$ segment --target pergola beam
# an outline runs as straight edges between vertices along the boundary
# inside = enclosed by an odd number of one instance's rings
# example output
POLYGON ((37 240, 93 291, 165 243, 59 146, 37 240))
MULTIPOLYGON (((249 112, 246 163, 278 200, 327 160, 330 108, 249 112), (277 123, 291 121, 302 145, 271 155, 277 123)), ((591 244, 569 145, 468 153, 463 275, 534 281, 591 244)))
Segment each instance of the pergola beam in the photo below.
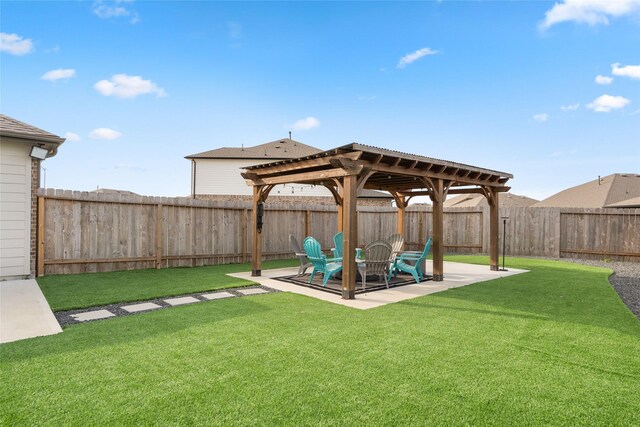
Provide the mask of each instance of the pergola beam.
MULTIPOLYGON (((450 188, 447 193, 448 195, 471 194, 483 194, 484 196, 485 192, 482 188, 478 187, 476 188, 450 188)), ((406 196, 431 196, 433 193, 429 190, 420 190, 418 191, 400 191, 399 194, 406 196)), ((500 192, 508 192, 512 187, 500 187, 495 189, 495 191, 500 192)))
MULTIPOLYGON (((380 172, 388 174, 402 175, 406 176, 424 178, 436 178, 449 180, 453 180, 466 185, 477 185, 498 186, 503 185, 498 182, 493 182, 487 179, 483 179, 463 177, 457 175, 453 175, 442 173, 442 170, 446 169, 446 165, 442 167, 440 172, 432 172, 429 170, 422 170, 418 168, 411 169, 397 168, 380 163, 375 165, 371 165, 371 169, 376 172, 380 172)), ((477 176, 479 177, 484 174, 477 172, 477 176)))
POLYGON ((304 159, 299 161, 295 159, 277 162, 272 165, 265 166, 256 170, 257 173, 262 176, 276 173, 279 174, 283 172, 293 172, 310 168, 329 167, 332 159, 341 158, 348 159, 354 161, 359 159, 362 154, 362 151, 354 151, 356 152, 339 153, 317 158, 304 159))
POLYGON ((250 185, 273 185, 295 183, 314 183, 322 185, 322 181, 353 174, 352 172, 341 169, 326 169, 328 170, 323 170, 281 175, 282 176, 264 177, 250 177, 245 173, 241 175, 246 179, 252 181, 250 185))

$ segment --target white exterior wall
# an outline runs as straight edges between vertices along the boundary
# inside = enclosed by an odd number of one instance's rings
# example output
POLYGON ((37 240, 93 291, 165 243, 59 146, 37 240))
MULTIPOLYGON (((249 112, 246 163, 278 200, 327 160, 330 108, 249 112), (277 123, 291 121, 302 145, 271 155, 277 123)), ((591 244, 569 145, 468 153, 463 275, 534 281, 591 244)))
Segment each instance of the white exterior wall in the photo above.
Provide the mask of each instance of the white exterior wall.
MULTIPOLYGON (((240 174, 245 171, 242 168, 247 166, 273 162, 274 160, 263 161, 251 159, 195 159, 196 165, 195 177, 196 183, 195 194, 232 195, 252 195, 252 187, 247 185, 245 180, 240 174)), ((315 196, 332 197, 332 194, 325 188, 321 186, 312 187, 308 185, 297 184, 293 185, 286 184, 286 187, 279 185, 273 188, 269 195, 288 196, 315 196), (291 192, 293 186, 294 193, 291 192)))
POLYGON ((30 272, 30 236, 31 174, 30 144, 1 140, 0 145, 0 278, 8 278, 16 276, 28 276, 30 272))

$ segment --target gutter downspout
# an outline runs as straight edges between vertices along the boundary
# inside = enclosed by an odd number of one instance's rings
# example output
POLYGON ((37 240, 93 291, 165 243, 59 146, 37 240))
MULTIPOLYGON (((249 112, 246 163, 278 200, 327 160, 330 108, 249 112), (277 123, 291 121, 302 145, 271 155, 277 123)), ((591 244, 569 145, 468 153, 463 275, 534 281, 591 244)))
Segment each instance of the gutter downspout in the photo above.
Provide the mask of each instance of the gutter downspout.
POLYGON ((192 159, 192 198, 195 199, 196 197, 196 164, 195 159, 192 159))

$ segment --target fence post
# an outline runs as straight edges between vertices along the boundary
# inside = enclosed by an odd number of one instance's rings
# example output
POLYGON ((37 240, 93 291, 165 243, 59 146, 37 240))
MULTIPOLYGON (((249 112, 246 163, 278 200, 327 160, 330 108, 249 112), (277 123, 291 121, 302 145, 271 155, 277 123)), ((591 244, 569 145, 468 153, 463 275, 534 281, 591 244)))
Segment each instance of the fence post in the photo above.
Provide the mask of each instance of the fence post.
POLYGON ((45 211, 45 198, 42 196, 38 196, 37 215, 37 248, 36 261, 37 259, 36 276, 39 277, 44 276, 44 251, 45 211))
POLYGON ((242 259, 242 263, 246 263, 247 261, 248 234, 248 209, 244 208, 242 215, 242 234, 241 238, 242 240, 241 245, 242 259))
POLYGON ((420 247, 424 247, 425 243, 426 245, 426 240, 425 236, 426 232, 425 222, 426 212, 424 212, 418 211, 418 243, 420 247))
POLYGON ((554 255, 558 260, 561 256, 562 247, 561 249, 562 242, 562 213, 560 208, 551 208, 557 211, 557 220, 554 225, 554 231, 555 251, 554 255))
POLYGON ((162 208, 162 204, 156 204, 156 227, 155 232, 156 248, 155 253, 156 251, 156 269, 160 269, 162 264, 162 208))
POLYGON ((310 210, 306 210, 305 221, 305 237, 310 236, 311 234, 311 214, 310 210))

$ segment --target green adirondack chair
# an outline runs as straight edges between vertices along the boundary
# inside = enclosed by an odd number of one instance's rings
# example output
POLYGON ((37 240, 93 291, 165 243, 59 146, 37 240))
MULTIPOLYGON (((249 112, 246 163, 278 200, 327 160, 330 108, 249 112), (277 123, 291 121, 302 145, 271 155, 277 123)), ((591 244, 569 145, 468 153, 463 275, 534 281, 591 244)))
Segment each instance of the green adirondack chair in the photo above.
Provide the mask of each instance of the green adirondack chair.
POLYGON ((342 266, 341 259, 327 258, 322 252, 320 243, 312 237, 306 237, 303 243, 304 249, 308 259, 312 263, 314 268, 309 280, 310 285, 314 277, 317 272, 321 272, 324 276, 323 281, 323 286, 326 286, 329 279, 338 272, 342 270, 342 266))
POLYGON ((421 269, 420 265, 426 258, 429 252, 431 244, 431 238, 429 238, 422 253, 416 252, 406 252, 397 256, 389 272, 389 280, 400 271, 408 273, 412 275, 418 284, 424 277, 424 273, 421 269), (414 264, 407 263, 409 261, 414 264))
POLYGON ((334 258, 342 258, 343 256, 343 232, 338 232, 338 233, 334 235, 333 239, 334 243, 334 248, 332 248, 332 251, 334 258))

